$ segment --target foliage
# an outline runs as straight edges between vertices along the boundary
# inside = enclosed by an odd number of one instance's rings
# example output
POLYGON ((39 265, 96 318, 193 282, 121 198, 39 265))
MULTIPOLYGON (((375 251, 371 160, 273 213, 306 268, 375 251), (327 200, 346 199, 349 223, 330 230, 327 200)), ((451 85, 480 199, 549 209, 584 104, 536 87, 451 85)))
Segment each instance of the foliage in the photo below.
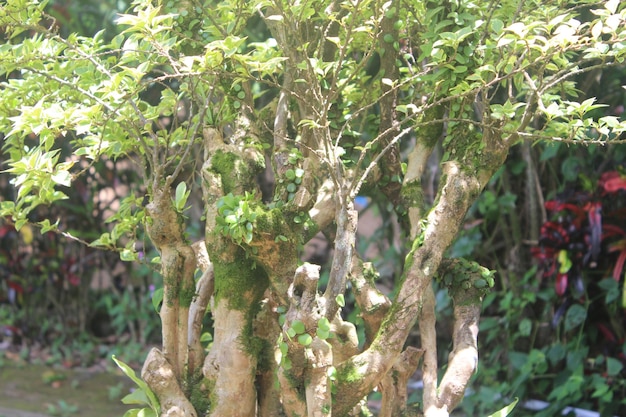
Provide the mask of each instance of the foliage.
POLYGON ((154 394, 146 384, 144 381, 137 377, 134 371, 126 364, 118 359, 113 355, 112 359, 121 370, 127 376, 137 385, 137 389, 123 398, 122 401, 125 404, 134 404, 147 407, 129 410, 125 415, 125 417, 143 416, 150 417, 155 417, 160 415, 160 406, 158 401, 154 394))
MULTIPOLYGON (((43 5, 33 1, 11 0, 0 9, 0 25, 7 40, 0 48, 0 122, 9 175, 17 193, 0 203, 0 212, 19 230, 32 226, 118 253, 123 260, 138 260, 146 250, 143 233, 157 251, 164 289, 159 293, 163 348, 150 351, 140 379, 129 373, 147 395, 150 412, 194 415, 310 414, 345 415, 378 385, 383 393, 383 415, 409 414, 402 392, 421 359, 424 384, 423 404, 426 415, 447 415, 459 402, 478 361, 476 328, 482 299, 496 283, 489 268, 446 256, 465 216, 515 144, 542 139, 572 143, 616 143, 626 126, 618 117, 600 114, 602 103, 577 91, 577 77, 624 63, 626 9, 616 0, 538 6, 535 2, 504 2, 257 1, 137 2, 116 20, 122 31, 114 36, 65 34, 48 27, 43 5), (66 201, 74 184, 102 160, 131 164, 138 183, 97 236, 77 237, 45 211, 66 201), (407 254, 393 277, 393 297, 377 290, 375 269, 355 251, 358 214, 353 203, 358 194, 389 203, 404 233, 400 237, 407 254), (452 348, 443 377, 439 378, 433 283, 439 278, 452 300, 452 348), (335 242, 326 287, 319 287, 320 266, 300 262, 300 245, 321 231, 335 242), (189 238, 191 198, 201 191, 205 240, 192 244, 189 238), (441 175, 427 202, 422 177, 436 148, 442 151, 436 164, 441 175), (341 315, 348 293, 362 313, 364 342, 359 344, 355 325, 341 315), (208 310, 215 324, 211 348, 207 353, 201 343, 203 317, 208 310), (404 345, 412 326, 419 323, 421 349, 404 345), (271 404, 283 410, 261 410, 261 404, 271 404)), ((513 389, 530 376, 544 371, 541 351, 532 349, 528 355, 508 355, 516 373, 513 389)), ((513 213, 513 195, 484 194, 476 209, 487 218, 495 219, 494 202, 513 213)), ((512 316, 524 301, 511 295, 487 300, 512 316)), ((566 331, 576 330, 585 318, 572 312, 566 331)), ((567 383, 562 390, 580 387, 580 366, 567 383)), ((533 328, 522 320, 519 331, 526 335, 533 328)))
POLYGON ((47 404, 47 411, 51 416, 60 417, 69 417, 78 413, 79 411, 78 406, 70 404, 63 400, 59 400, 56 404, 47 404))
MULTIPOLYGON (((619 267, 620 252, 610 250, 620 239, 620 231, 624 192, 620 190, 621 176, 615 173, 624 167, 624 146, 618 145, 606 152, 593 148, 574 150, 556 146, 537 147, 531 160, 521 160, 521 153, 510 158, 504 172, 492 182, 493 197, 487 197, 490 205, 478 202, 468 223, 481 232, 483 243, 472 255, 479 256, 486 265, 503 265, 499 270, 502 275, 497 292, 488 296, 485 301, 485 313, 481 321, 482 344, 496 348, 483 349, 483 361, 502 365, 479 368, 475 383, 476 391, 464 401, 463 407, 470 415, 492 410, 494 395, 504 401, 512 396, 519 396, 523 399, 543 399, 552 404, 539 415, 553 415, 568 406, 597 410, 612 415, 619 415, 625 406, 614 399, 623 397, 624 388, 622 331, 624 316, 621 304, 623 284, 620 275, 616 281, 613 274, 619 267), (535 230, 522 227, 515 232, 505 226, 519 222, 523 225, 533 217, 532 200, 527 191, 517 194, 517 211, 512 214, 508 206, 496 203, 512 189, 524 188, 515 185, 516 181, 527 178, 529 169, 541 178, 544 192, 553 197, 543 198, 548 219, 543 225, 537 224, 535 230), (599 241, 592 239, 592 224, 598 225, 599 220, 602 230, 599 241), (524 270, 531 260, 532 255, 539 263, 540 269, 524 270), (520 241, 532 241, 535 234, 537 247, 520 246, 520 241), (509 241, 501 233, 520 233, 509 241), (555 177, 541 176, 540 172, 556 172, 555 177), (576 170, 571 172, 571 159, 577 161, 576 170), (592 248, 595 241, 596 261, 592 261, 592 248), (594 206, 603 210, 590 210, 594 206), (480 207, 490 207, 488 212, 480 207)), ((540 218, 543 207, 534 206, 540 218)), ((527 411, 528 415, 537 415, 537 411, 527 411)))

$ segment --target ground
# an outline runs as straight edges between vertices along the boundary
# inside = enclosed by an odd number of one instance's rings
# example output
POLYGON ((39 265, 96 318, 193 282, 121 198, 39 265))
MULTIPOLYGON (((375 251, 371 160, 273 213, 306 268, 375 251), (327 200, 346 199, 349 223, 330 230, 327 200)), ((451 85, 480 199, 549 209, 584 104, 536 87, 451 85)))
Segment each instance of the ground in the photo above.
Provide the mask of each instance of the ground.
POLYGON ((122 417, 130 407, 121 403, 120 399, 131 391, 130 381, 126 377, 112 370, 98 369, 60 369, 48 366, 16 363, 5 360, 0 365, 0 417, 66 417, 77 416, 102 417, 122 417))

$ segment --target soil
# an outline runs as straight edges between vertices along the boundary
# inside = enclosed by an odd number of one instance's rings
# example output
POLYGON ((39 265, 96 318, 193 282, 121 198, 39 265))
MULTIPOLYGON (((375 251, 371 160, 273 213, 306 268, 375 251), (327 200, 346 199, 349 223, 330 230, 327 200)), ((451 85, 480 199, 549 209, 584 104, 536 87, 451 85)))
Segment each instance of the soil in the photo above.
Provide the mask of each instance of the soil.
POLYGON ((0 365, 0 417, 38 417, 53 416, 68 417, 75 416, 104 417, 122 417, 130 407, 121 403, 121 398, 129 393, 133 383, 120 373, 119 375, 109 371, 95 370, 57 369, 41 365, 19 364, 5 362, 0 365))

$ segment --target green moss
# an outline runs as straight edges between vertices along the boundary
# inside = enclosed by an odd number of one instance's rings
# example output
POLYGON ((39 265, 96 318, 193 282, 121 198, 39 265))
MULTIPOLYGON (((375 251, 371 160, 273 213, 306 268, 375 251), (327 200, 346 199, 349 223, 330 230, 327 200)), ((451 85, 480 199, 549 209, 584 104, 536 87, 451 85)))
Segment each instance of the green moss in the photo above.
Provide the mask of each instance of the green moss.
POLYGON ((196 293, 196 290, 194 280, 185 280, 185 282, 189 282, 190 285, 182 285, 178 296, 179 298, 179 303, 181 307, 189 307, 196 293))
POLYGON ((364 377, 359 371, 357 367, 351 362, 347 361, 344 365, 337 367, 336 379, 338 382, 345 383, 350 385, 355 384, 359 384, 364 377))
POLYGON ((185 257, 179 252, 172 261, 171 257, 167 265, 163 264, 164 270, 163 279, 167 293, 165 297, 170 307, 173 300, 178 299, 179 305, 186 307, 190 305, 195 293, 195 284, 192 279, 187 279, 184 277, 185 271, 185 257), (184 283, 190 283, 187 285, 184 283))
POLYGON ((177 258, 174 265, 171 264, 167 265, 163 264, 163 277, 164 287, 166 290, 166 295, 165 300, 170 308, 173 304, 172 303, 178 296, 180 292, 180 275, 183 269, 182 266, 182 262, 177 258))
POLYGON ((401 190, 401 203, 405 211, 410 207, 417 207, 423 210, 424 206, 424 194, 421 182, 422 181, 416 180, 408 183, 403 186, 401 190))
POLYGON ((268 210, 258 207, 255 210, 257 214, 256 223, 257 227, 260 232, 268 233, 273 236, 285 233, 288 229, 285 225, 283 216, 281 210, 276 208, 268 210))
POLYGON ((443 132, 443 124, 441 121, 445 111, 444 105, 439 104, 425 110, 421 120, 424 124, 417 133, 417 141, 432 149, 437 143, 443 132))
POLYGON ((228 303, 229 308, 244 312, 246 321, 239 341, 247 353, 255 357, 263 357, 268 348, 264 340, 254 335, 252 322, 262 306, 260 302, 269 283, 268 277, 262 268, 257 268, 254 260, 247 256, 243 248, 233 244, 229 244, 220 239, 222 244, 215 247, 211 246, 209 250, 209 255, 213 261, 215 286, 215 303, 223 299, 228 303))
POLYGON ((265 372, 271 369, 271 364, 274 360, 274 356, 273 347, 268 341, 260 337, 253 336, 248 339, 248 346, 251 348, 247 351, 251 354, 253 354, 258 358, 257 365, 257 372, 265 372))
POLYGON ((187 385, 185 392, 191 403, 197 412, 199 416, 208 415, 211 404, 209 393, 213 392, 214 384, 204 378, 201 369, 198 369, 194 375, 190 376, 187 385))
POLYGON ((238 163, 239 159, 234 153, 224 152, 218 149, 212 157, 210 170, 218 174, 220 174, 222 183, 222 189, 225 194, 231 193, 236 194, 235 190, 238 185, 239 171, 240 167, 238 163))
POLYGON ((228 245, 228 248, 223 248, 233 253, 226 259, 218 252, 211 251, 209 255, 213 262, 214 267, 215 289, 215 298, 216 304, 222 297, 227 298, 230 308, 237 310, 244 311, 250 308, 250 303, 259 300, 268 285, 268 278, 264 271, 256 266, 255 262, 247 256, 245 252, 241 247, 234 245, 228 245))
POLYGON ((233 152, 225 152, 219 149, 212 155, 210 171, 220 175, 224 194, 232 193, 236 195, 243 194, 243 191, 249 191, 257 188, 256 183, 256 175, 262 171, 265 167, 263 158, 251 159, 245 159, 233 152))

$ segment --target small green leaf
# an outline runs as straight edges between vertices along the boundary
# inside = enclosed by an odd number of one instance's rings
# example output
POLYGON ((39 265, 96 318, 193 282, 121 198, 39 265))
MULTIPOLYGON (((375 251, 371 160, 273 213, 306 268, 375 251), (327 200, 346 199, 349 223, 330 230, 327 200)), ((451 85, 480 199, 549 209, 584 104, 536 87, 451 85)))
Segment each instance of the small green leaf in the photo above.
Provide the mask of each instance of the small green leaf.
POLYGON ((587 310, 582 305, 578 304, 573 304, 568 310, 565 317, 564 323, 565 327, 565 331, 569 331, 582 324, 586 320, 587 314, 587 310))
POLYGON ((525 319, 521 320, 518 326, 519 331, 521 336, 527 337, 531 334, 532 326, 532 321, 528 318, 523 318, 525 319))
POLYGON ((622 370, 623 368, 623 364, 617 359, 611 357, 607 357, 607 361, 606 365, 607 373, 610 376, 615 376, 619 374, 622 370))
POLYGON ((321 330, 329 331, 330 329, 330 322, 327 317, 323 317, 318 320, 318 328, 323 329, 321 330))
POLYGON ((338 294, 340 295, 337 295, 335 300, 340 307, 344 307, 345 305, 345 298, 343 294, 338 294))
POLYGON ((121 260, 126 262, 130 262, 138 260, 138 256, 136 252, 132 250, 128 249, 124 249, 120 254, 120 258, 121 260))
POLYGON ((317 336, 321 339, 323 340, 327 339, 330 335, 330 332, 321 328, 318 328, 316 331, 317 336))
POLYGON ((187 200, 188 195, 187 191, 187 187, 185 182, 182 182, 177 185, 175 193, 175 206, 178 211, 182 211, 183 210, 187 200))
POLYGON ((516 399, 510 404, 501 409, 501 410, 497 411, 489 416, 487 417, 504 417, 508 416, 515 407, 519 400, 518 398, 514 398, 516 399))
POLYGON ((475 288, 480 289, 486 288, 488 286, 488 282, 484 279, 480 278, 482 279, 477 279, 474 283, 475 288))
POLYGON ((148 400, 148 402, 155 414, 160 414, 160 406, 158 401, 156 397, 146 383, 146 382, 139 378, 132 369, 128 365, 121 361, 117 359, 115 355, 111 355, 113 360, 126 376, 136 383, 139 389, 144 392, 148 400))
POLYGON ((305 326, 303 322, 299 320, 294 320, 291 325, 291 329, 293 329, 297 334, 301 334, 305 332, 305 326))
POLYGON ((163 292, 163 287, 159 288, 158 288, 153 292, 152 297, 152 304, 156 312, 159 313, 160 306, 163 300, 164 293, 163 292))
POLYGON ((309 346, 312 342, 312 336, 306 333, 299 336, 298 337, 298 343, 299 343, 304 346, 309 346))
POLYGON ((149 405, 149 401, 144 391, 140 390, 136 390, 122 398, 121 401, 124 404, 132 404, 145 405, 149 405))

